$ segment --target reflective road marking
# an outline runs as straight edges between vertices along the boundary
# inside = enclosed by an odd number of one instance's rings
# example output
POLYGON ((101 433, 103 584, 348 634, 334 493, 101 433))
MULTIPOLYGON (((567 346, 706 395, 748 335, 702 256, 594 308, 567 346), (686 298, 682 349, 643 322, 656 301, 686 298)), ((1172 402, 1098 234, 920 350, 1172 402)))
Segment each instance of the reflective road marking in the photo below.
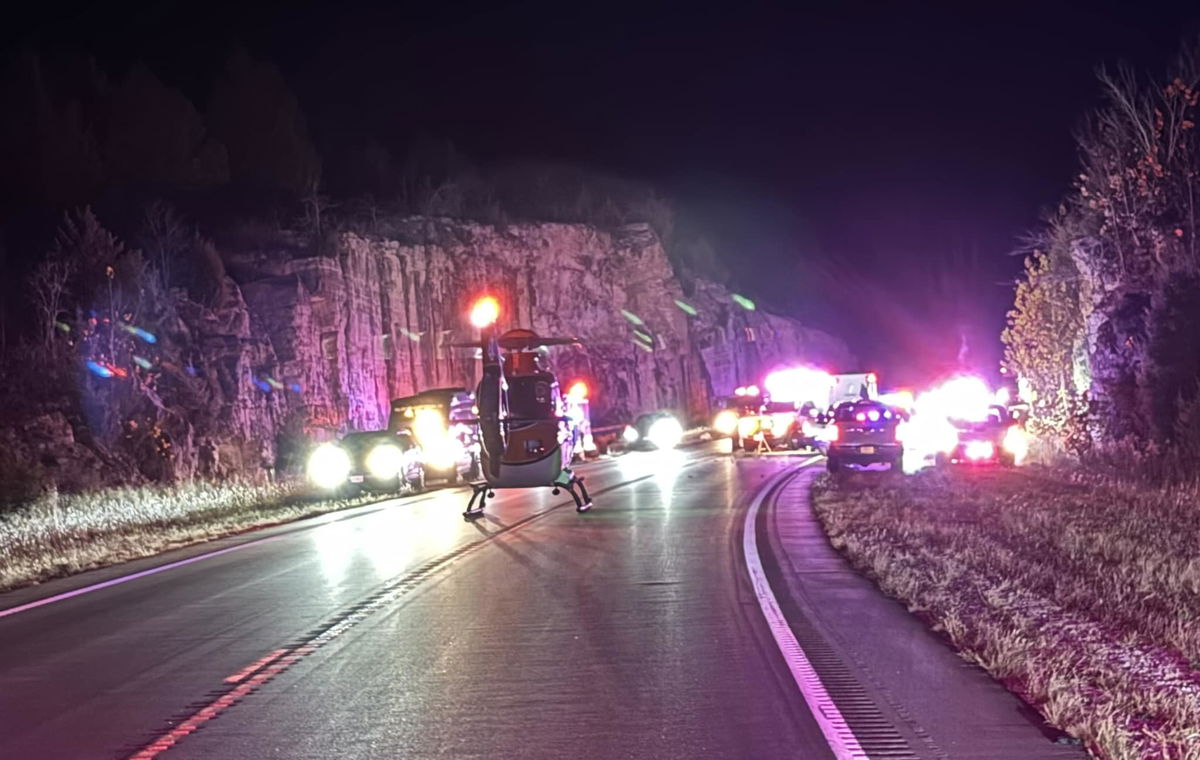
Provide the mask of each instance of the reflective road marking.
MULTIPOLYGON (((787 470, 772 478, 755 496, 748 507, 743 530, 743 547, 747 569, 757 600, 776 643, 802 695, 837 760, 870 760, 825 688, 803 649, 799 644, 782 611, 767 579, 759 554, 755 526, 761 506, 768 496, 775 492, 779 485, 794 474, 794 470, 787 470)), ((818 456, 801 463, 799 467, 807 467, 822 458, 818 456)))

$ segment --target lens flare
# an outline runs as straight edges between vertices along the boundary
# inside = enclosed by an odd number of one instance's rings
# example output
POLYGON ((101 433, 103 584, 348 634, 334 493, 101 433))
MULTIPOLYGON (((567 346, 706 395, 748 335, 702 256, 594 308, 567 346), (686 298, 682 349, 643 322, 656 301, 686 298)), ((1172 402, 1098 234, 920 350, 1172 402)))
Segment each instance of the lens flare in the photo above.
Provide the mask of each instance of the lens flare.
POLYGON ((495 324, 499 316, 500 310, 499 303, 495 297, 489 296, 484 296, 476 301, 472 308, 470 315, 471 324, 477 328, 482 329, 495 324))
POLYGON ((114 374, 109 368, 100 363, 90 360, 84 363, 87 369, 95 375, 102 378, 111 378, 114 374))
POLYGON ((454 467, 462 458, 465 448, 460 440, 452 436, 448 436, 430 446, 423 447, 423 461, 437 470, 448 470, 454 467))
POLYGON ((1031 436, 1027 431, 1016 425, 1012 425, 1006 432, 1001 444, 1004 451, 1013 457, 1014 464, 1019 465, 1027 458, 1031 442, 1031 436))
POLYGON ((659 449, 674 449, 682 440, 684 431, 678 420, 670 416, 660 417, 652 423, 647 433, 647 440, 659 449))
POLYGON ((752 415, 751 416, 741 417, 738 421, 737 427, 739 436, 744 439, 751 438, 759 432, 761 424, 760 416, 752 415))
POLYGON ((796 416, 794 413, 780 412, 770 414, 769 419, 771 429, 776 436, 780 435, 787 432, 796 421, 796 416))
POLYGON ((365 465, 368 472, 372 477, 381 480, 389 480, 397 477, 404 465, 404 454, 398 446, 391 444, 379 444, 370 450, 365 461, 365 465))
POLYGON ((753 311, 756 310, 756 305, 754 301, 746 297, 736 293, 732 293, 730 297, 737 305, 749 311, 753 311))
POLYGON ((570 401, 577 403, 587 400, 589 393, 587 383, 581 380, 572 384, 567 392, 567 396, 570 401))
POLYGON ((676 306, 690 316, 696 316, 698 312, 694 307, 687 303, 675 298, 674 302, 676 306))
POLYGON ((718 413, 715 418, 713 424, 713 429, 720 434, 728 436, 733 434, 738 429, 739 418, 736 412, 726 409, 718 413))
POLYGON ((835 383, 833 376, 827 372, 809 367, 795 367, 773 371, 764 380, 764 386, 773 401, 806 403, 811 402, 822 407, 827 406, 830 392, 835 383))
POLYGON ((351 470, 352 464, 348 453, 333 443, 327 443, 318 447, 310 456, 307 467, 307 471, 310 481, 321 488, 332 490, 344 483, 351 470))
POLYGON ((430 449, 441 444, 448 435, 446 421, 439 409, 429 408, 421 408, 416 410, 413 425, 413 432, 419 444, 426 449, 430 449))
POLYGON ((913 410, 915 401, 914 394, 909 390, 897 390, 880 395, 878 400, 882 403, 889 406, 901 409, 907 412, 913 410))
POLYGON ((967 442, 964 447, 964 454, 968 460, 977 461, 990 460, 995 454, 995 445, 989 441, 973 440, 967 442))

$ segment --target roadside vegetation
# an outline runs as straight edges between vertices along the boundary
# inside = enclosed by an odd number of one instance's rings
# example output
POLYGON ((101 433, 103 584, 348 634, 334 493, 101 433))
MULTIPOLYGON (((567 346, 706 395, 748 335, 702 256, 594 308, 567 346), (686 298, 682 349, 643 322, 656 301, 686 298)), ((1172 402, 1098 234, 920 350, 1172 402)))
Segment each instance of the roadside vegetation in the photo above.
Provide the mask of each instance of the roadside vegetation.
POLYGON ((119 488, 84 494, 47 494, 22 507, 0 513, 0 591, 139 558, 260 527, 285 522, 366 503, 377 498, 365 496, 348 499, 314 499, 300 482, 270 485, 197 483, 193 485, 119 488))
POLYGON ((1200 488, 1194 484, 1152 488, 1064 469, 962 469, 925 471, 909 478, 877 479, 866 473, 839 478, 824 476, 814 485, 814 506, 833 544, 884 590, 946 635, 966 658, 977 663, 1043 713, 1050 722, 1082 741, 1095 756, 1112 760, 1200 760, 1200 522, 1195 518, 1200 488))
POLYGON ((1191 40, 1161 74, 1147 76, 1127 68, 1099 72, 1104 105, 1090 115, 1077 136, 1081 167, 1056 213, 1032 237, 1025 275, 1018 284, 1004 339, 1007 369, 1026 383, 1025 396, 1032 404, 1031 426, 1048 454, 1075 458, 1090 466, 1128 468, 1130 451, 1149 452, 1150 479, 1194 480, 1200 464, 1200 342, 1195 341, 1195 326, 1200 323, 1200 121, 1200 38, 1191 40))

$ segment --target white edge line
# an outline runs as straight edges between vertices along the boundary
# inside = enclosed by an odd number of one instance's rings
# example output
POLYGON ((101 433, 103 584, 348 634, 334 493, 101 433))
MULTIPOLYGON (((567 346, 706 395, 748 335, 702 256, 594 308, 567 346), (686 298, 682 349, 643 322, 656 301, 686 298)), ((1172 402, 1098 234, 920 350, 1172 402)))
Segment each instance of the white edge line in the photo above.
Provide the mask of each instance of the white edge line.
MULTIPOLYGON (((26 611, 170 570, 254 546, 292 536, 298 532, 312 529, 331 523, 362 516, 381 509, 390 499, 349 510, 335 510, 293 522, 293 527, 275 534, 243 542, 221 549, 208 552, 78 588, 9 608, 0 610, 0 619, 26 611), (298 525, 310 519, 312 524, 298 525)), ((429 500, 429 497, 403 502, 413 504, 429 500)), ((138 559, 150 559, 152 556, 138 559)))
MULTIPOLYGON (((47 605, 187 565, 292 535, 297 532, 314 528, 330 523, 360 517, 383 508, 390 499, 347 510, 336 510, 293 522, 293 524, 313 520, 313 524, 297 526, 279 533, 198 555, 68 591, 9 608, 0 610, 0 619, 47 605)), ((402 503, 408 505, 430 501, 437 492, 418 495, 416 499, 405 499, 402 503)))
POLYGON ((280 534, 254 540, 158 566, 98 583, 89 585, 6 609, 0 611, 0 619, 5 617, 78 596, 190 564, 277 539, 287 534, 280 534))
MULTIPOLYGON (((824 687, 786 620, 764 571, 758 550, 755 526, 758 513, 767 495, 792 471, 788 470, 773 478, 754 498, 748 508, 744 524, 743 545, 747 569, 757 600, 779 650, 812 715, 822 732, 830 748, 838 760, 862 760, 868 757, 824 687)), ((820 457, 815 457, 799 465, 804 468, 820 457)))

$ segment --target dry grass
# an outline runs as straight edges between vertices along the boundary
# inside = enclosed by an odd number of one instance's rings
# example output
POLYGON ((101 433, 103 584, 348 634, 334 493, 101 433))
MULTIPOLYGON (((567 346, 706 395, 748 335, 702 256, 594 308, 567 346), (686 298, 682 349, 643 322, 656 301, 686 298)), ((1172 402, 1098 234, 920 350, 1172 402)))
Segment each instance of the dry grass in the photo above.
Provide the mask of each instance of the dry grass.
POLYGON ((259 527, 344 508, 368 501, 370 497, 342 500, 313 500, 300 483, 267 485, 227 484, 199 484, 170 488, 133 488, 113 489, 90 494, 49 494, 24 507, 0 514, 0 591, 133 559, 259 527))
POLYGON ((823 477, 814 486, 814 506, 832 542, 884 589, 949 636, 960 651, 1041 710, 1050 721, 1083 741, 1094 755, 1111 760, 1200 760, 1200 494, 1195 485, 1150 489, 1041 469, 993 470, 926 471, 910 478, 823 477))

